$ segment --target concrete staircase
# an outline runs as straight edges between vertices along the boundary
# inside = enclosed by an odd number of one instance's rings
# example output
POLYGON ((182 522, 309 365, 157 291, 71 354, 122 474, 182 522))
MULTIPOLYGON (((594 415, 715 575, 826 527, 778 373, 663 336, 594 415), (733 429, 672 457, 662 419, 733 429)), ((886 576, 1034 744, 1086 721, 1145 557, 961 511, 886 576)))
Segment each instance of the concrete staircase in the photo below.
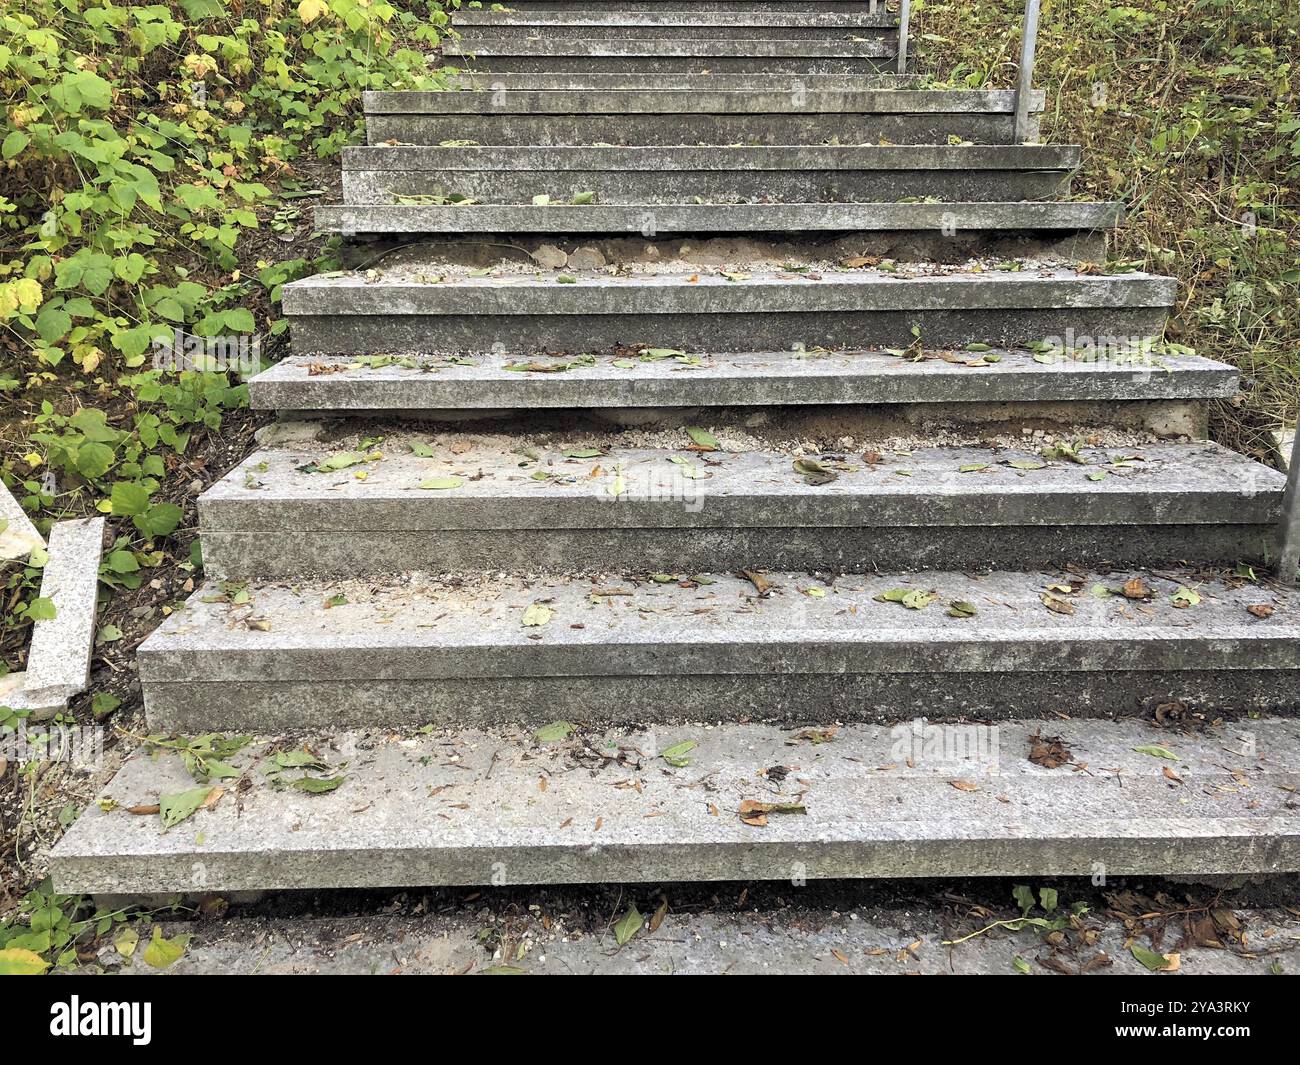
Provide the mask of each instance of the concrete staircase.
POLYGON ((1078 148, 1015 142, 1015 92, 924 90, 897 72, 898 17, 883 4, 773 0, 520 0, 511 12, 463 11, 448 57, 465 57, 456 92, 366 93, 368 145, 344 151, 344 204, 318 209, 319 228, 347 236, 350 269, 284 286, 294 354, 250 382, 253 406, 281 414, 264 445, 199 500, 207 583, 139 649, 151 731, 259 734, 202 810, 173 829, 125 811, 200 786, 175 755, 142 749, 60 843, 52 861, 58 891, 136 893, 447 884, 856 876, 1256 874, 1300 869, 1295 722, 1300 705, 1300 601, 1268 579, 1286 487, 1284 476, 1206 440, 1206 404, 1237 392, 1237 370, 1161 341, 1176 279, 1107 267, 1106 231, 1122 223, 1119 205, 1068 199, 1078 148))

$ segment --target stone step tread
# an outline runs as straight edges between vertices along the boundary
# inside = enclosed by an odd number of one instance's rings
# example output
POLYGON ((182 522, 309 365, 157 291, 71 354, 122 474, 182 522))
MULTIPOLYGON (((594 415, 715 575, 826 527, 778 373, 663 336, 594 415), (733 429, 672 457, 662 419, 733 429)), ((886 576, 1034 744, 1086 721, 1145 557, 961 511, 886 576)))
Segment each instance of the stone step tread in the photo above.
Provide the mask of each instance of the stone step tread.
POLYGON ((832 12, 737 10, 667 10, 660 12, 625 13, 595 9, 587 11, 516 11, 465 10, 454 12, 450 19, 456 28, 467 27, 534 26, 540 28, 584 27, 589 26, 633 27, 666 26, 688 28, 700 26, 743 26, 809 28, 896 28, 898 20, 897 14, 881 9, 873 13, 864 7, 860 10, 832 12))
POLYGON ((921 83, 919 75, 882 73, 837 74, 833 73, 780 74, 774 73, 676 73, 667 84, 664 75, 632 71, 614 72, 524 73, 486 73, 469 70, 448 76, 448 88, 466 90, 500 88, 538 90, 661 90, 668 84, 674 90, 683 91, 699 89, 718 90, 758 89, 762 91, 789 92, 800 90, 819 90, 911 89, 921 83))
POLYGON ((571 170, 772 170, 1061 170, 1078 168, 1082 149, 1072 145, 873 145, 745 146, 463 146, 381 144, 343 148, 343 170, 430 170, 449 171, 516 170, 552 172, 571 170))
POLYGON ((896 42, 876 39, 854 40, 731 40, 723 38, 620 38, 600 40, 546 36, 537 39, 494 37, 483 34, 464 44, 447 40, 441 47, 446 58, 538 57, 647 58, 750 58, 757 59, 876 58, 889 59, 897 54, 896 42))
POLYGON ((1286 476, 1213 443, 1081 447, 1076 461, 1043 459, 1040 448, 943 447, 896 453, 808 455, 832 467, 833 482, 811 485, 798 468, 795 450, 699 452, 684 429, 677 448, 620 447, 616 434, 572 433, 566 447, 522 446, 516 438, 440 437, 432 456, 415 454, 412 445, 429 451, 428 437, 400 433, 379 444, 369 461, 332 472, 316 471, 338 449, 266 449, 256 452, 204 493, 199 502, 204 532, 264 529, 272 536, 306 530, 366 531, 499 530, 666 528, 890 527, 1157 524, 1266 524, 1278 520, 1286 476))
MULTIPOLYGON (((1017 109, 1015 90, 825 90, 805 87, 801 91, 748 89, 740 90, 676 89, 665 86, 657 90, 503 90, 440 92, 412 91, 368 91, 362 95, 366 115, 406 115, 439 114, 492 115, 701 114, 813 114, 818 113, 935 115, 986 113, 1011 114, 1017 109)), ((1043 111, 1046 93, 1036 89, 1031 96, 1031 110, 1043 111)))
POLYGON ((146 688, 153 683, 413 680, 424 678, 604 678, 793 675, 946 671, 967 673, 1160 671, 1182 669, 1239 671, 1300 669, 1300 597, 1295 592, 1198 571, 1096 572, 994 572, 983 575, 929 571, 820 578, 798 573, 768 573, 758 582, 727 574, 665 574, 665 581, 616 575, 575 578, 545 576, 444 579, 414 572, 395 578, 206 583, 140 645, 139 667, 146 688), (919 610, 875 597, 903 590, 936 594, 934 603, 919 610), (1100 593, 1101 588, 1117 591, 1140 578, 1151 601, 1100 593), (976 617, 949 616, 951 602, 972 603, 976 617), (1181 609, 1175 596, 1190 588, 1200 600, 1181 609), (1044 598, 1068 604, 1072 614, 1045 606, 1044 598))
POLYGON ((436 731, 426 735, 354 732, 252 742, 232 759, 243 776, 187 821, 165 830, 159 816, 127 812, 199 786, 176 754, 137 750, 53 849, 54 890, 67 894, 192 892, 198 871, 205 891, 509 884, 645 882, 854 877, 1091 875, 1102 865, 1110 875, 1275 873, 1300 869, 1300 820, 1291 798, 1300 779, 1300 724, 1269 718, 1185 735, 1138 721, 1071 721, 1048 717, 997 726, 845 726, 815 744, 807 731, 756 725, 686 725, 645 732, 580 730, 555 743, 520 729, 436 731), (1074 761, 1049 770, 1028 760, 1039 735, 1061 737, 1074 761), (310 750, 324 768, 273 772, 277 752, 310 750), (799 812, 769 813, 761 826, 740 817, 749 802, 795 805, 799 812), (343 778, 334 790, 315 795, 292 782, 302 777, 343 778), (1138 752, 1152 746, 1167 747, 1172 760, 1138 752))
POLYGON ((254 408, 312 410, 331 412, 473 408, 539 408, 664 407, 792 404, 1030 402, 1207 398, 1229 398, 1238 391, 1238 369, 1194 355, 1134 363, 1120 359, 1059 358, 1043 363, 1027 350, 1005 350, 989 354, 999 361, 987 362, 985 352, 932 352, 918 361, 880 351, 699 353, 698 364, 674 358, 643 360, 635 353, 599 355, 589 364, 566 359, 538 359, 539 366, 567 365, 562 372, 517 371, 505 367, 520 364, 519 356, 486 354, 459 360, 421 357, 359 362, 348 357, 294 355, 276 364, 250 380, 250 399, 254 408))
POLYGON ((1172 305, 1177 291, 1177 279, 1138 272, 1114 275, 1089 274, 1063 268, 973 271, 919 265, 890 272, 870 269, 799 273, 756 272, 752 273, 641 274, 622 276, 591 272, 473 276, 435 273, 436 267, 405 266, 317 275, 287 284, 281 290, 286 315, 393 315, 474 314, 527 315, 815 312, 824 310, 1083 307, 1101 304, 1163 308, 1172 305))
POLYGON ((536 204, 500 205, 475 204, 433 205, 414 203, 323 205, 315 208, 314 225, 320 232, 369 233, 645 233, 879 231, 961 232, 999 230, 1097 231, 1117 228, 1122 219, 1122 203, 1018 201, 1014 202, 880 203, 661 204, 602 205, 536 204))

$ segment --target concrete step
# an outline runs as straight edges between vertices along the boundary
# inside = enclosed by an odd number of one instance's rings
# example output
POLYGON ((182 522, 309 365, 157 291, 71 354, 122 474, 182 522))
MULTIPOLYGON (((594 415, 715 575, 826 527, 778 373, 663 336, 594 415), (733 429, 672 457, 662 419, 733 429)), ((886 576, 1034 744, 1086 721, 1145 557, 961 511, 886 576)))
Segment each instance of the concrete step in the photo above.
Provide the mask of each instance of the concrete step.
POLYGON ((918 75, 900 75, 896 73, 814 74, 797 75, 705 73, 676 75, 666 84, 662 76, 632 71, 595 73, 580 71, 565 73, 480 73, 471 70, 447 75, 447 83, 451 89, 564 90, 621 90, 686 91, 700 90, 721 91, 754 90, 775 92, 818 91, 854 91, 914 88, 922 82, 918 75))
POLYGON ((1107 276, 1057 269, 968 272, 919 265, 892 273, 869 269, 800 274, 650 273, 620 277, 604 273, 456 276, 409 263, 385 269, 315 276, 283 286, 283 310, 292 321, 294 350, 299 353, 364 354, 441 351, 452 352, 596 351, 621 345, 717 352, 847 346, 909 347, 919 336, 928 347, 960 347, 973 343, 1016 347, 1050 338, 1101 338, 1099 344, 1131 344, 1160 335, 1176 292, 1176 280, 1141 273, 1107 276))
MULTIPOLYGON (((584 91, 503 89, 488 91, 366 93, 367 136, 369 144, 439 145, 448 141, 468 141, 480 144, 544 146, 630 143, 639 145, 746 144, 946 144, 953 140, 989 144, 1011 143, 1014 138, 1014 93, 1006 90, 896 90, 767 92, 754 90, 720 91, 584 91)), ((1034 111, 1041 111, 1043 98, 1038 92, 1034 111)))
MULTIPOLYGON (((567 12, 587 13, 607 12, 619 15, 627 13, 708 12, 766 12, 779 13, 793 11, 827 13, 861 12, 870 10, 870 3, 859 0, 513 0, 507 7, 520 13, 567 12)), ((884 10, 886 6, 882 1, 876 10, 884 10)), ((897 4, 889 5, 896 15, 897 4)))
POLYGON ((71 895, 173 893, 422 886, 927 877, 1272 874, 1300 869, 1300 820, 1291 797, 1300 781, 1300 728, 1293 720, 1267 719, 1183 735, 1142 722, 1064 721, 1049 714, 1038 720, 997 726, 847 726, 815 745, 802 733, 757 725, 685 726, 648 732, 583 732, 546 744, 522 730, 436 732, 412 737, 352 732, 303 739, 328 768, 267 775, 286 743, 255 741, 234 757, 241 784, 169 831, 156 816, 127 813, 197 786, 177 754, 137 751, 53 850, 54 890, 71 895), (1029 761, 1040 736, 1060 737, 1074 760, 1052 769, 1029 761), (343 777, 336 789, 315 795, 292 783, 297 777, 343 777), (790 805, 755 825, 740 816, 754 802, 790 805), (1169 748, 1170 760, 1139 752, 1155 745, 1169 748))
POLYGON ((864 6, 860 9, 835 12, 686 10, 646 12, 617 12, 606 10, 551 12, 508 11, 461 11, 452 15, 452 24, 460 35, 458 44, 468 50, 479 37, 530 41, 559 37, 579 38, 585 40, 618 39, 719 39, 732 41, 755 40, 827 40, 898 39, 898 15, 879 10, 873 14, 864 6))
POLYGON ((388 203, 399 197, 459 195, 484 203, 530 203, 535 195, 546 194, 562 204, 582 193, 592 193, 600 204, 713 203, 752 200, 807 203, 848 201, 889 202, 918 196, 951 201, 992 201, 1046 199, 1069 192, 1070 175, 1080 162, 1076 146, 1014 145, 822 146, 794 147, 498 147, 378 146, 343 149, 343 194, 348 204, 388 203))
POLYGON ((1273 545, 1286 476, 1211 443, 1082 448, 1076 458, 1046 461, 1036 447, 945 447, 878 453, 870 463, 859 454, 809 454, 815 463, 830 463, 832 482, 810 484, 798 464, 803 454, 793 448, 700 453, 684 428, 676 448, 627 447, 616 434, 570 433, 550 446, 515 437, 483 440, 461 435, 430 450, 427 435, 393 434, 365 461, 329 473, 318 470, 339 448, 259 450, 201 496, 199 503, 206 573, 228 579, 292 578, 303 573, 351 578, 414 569, 435 572, 638 570, 776 569, 851 572, 912 567, 1044 566, 1074 564, 1263 561, 1273 545))
POLYGON ((491 353, 470 359, 416 358, 372 364, 343 357, 290 356, 249 381, 250 402, 253 408, 322 417, 414 415, 435 419, 440 412, 469 411, 844 405, 982 406, 990 404, 1127 403, 1231 398, 1238 390, 1238 369, 1196 356, 1138 358, 1132 361, 1061 356, 1046 362, 1023 350, 984 352, 923 352, 918 360, 881 351, 699 353, 687 358, 640 358, 635 351, 603 355, 588 362, 543 358, 539 372, 518 372, 518 356, 491 353))
POLYGON ((960 232, 975 239, 1009 233, 1080 233, 1114 229, 1120 224, 1121 203, 1065 202, 976 203, 782 204, 744 205, 726 204, 532 205, 328 205, 315 208, 315 228, 322 232, 361 234, 500 233, 561 234, 780 233, 883 231, 888 232, 960 232))
POLYGON ((776 74, 878 74, 896 71, 896 44, 879 40, 848 41, 645 39, 586 40, 581 37, 528 40, 478 36, 468 48, 449 40, 441 48, 446 61, 480 73, 636 73, 683 74, 723 73, 776 74))
POLYGON ((727 575, 667 574, 667 584, 642 576, 432 579, 417 572, 387 581, 369 578, 205 584, 141 644, 138 657, 150 730, 187 734, 412 725, 478 727, 510 722, 535 727, 555 719, 630 724, 687 720, 894 721, 907 716, 1017 718, 1057 711, 1078 717, 1115 715, 1177 702, 1213 713, 1300 711, 1300 600, 1295 592, 1203 571, 1095 572, 1077 567, 1069 571, 964 573, 930 571, 822 578, 772 571, 753 581, 727 575), (924 610, 877 599, 904 591, 937 596, 924 610), (1153 595, 1149 602, 1091 590, 1123 588, 1138 578, 1153 595), (950 617, 953 602, 973 605, 976 617, 950 617), (1176 606, 1183 587, 1199 598, 1192 606, 1176 606))

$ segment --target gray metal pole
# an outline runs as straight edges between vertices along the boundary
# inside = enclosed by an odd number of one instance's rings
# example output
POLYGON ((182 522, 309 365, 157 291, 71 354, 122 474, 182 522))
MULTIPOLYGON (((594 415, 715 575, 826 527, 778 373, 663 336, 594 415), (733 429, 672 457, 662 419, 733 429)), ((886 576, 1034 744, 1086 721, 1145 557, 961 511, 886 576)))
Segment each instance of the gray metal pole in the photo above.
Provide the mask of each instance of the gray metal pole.
POLYGON ((1278 578, 1288 584, 1295 585, 1300 577, 1300 432, 1297 432, 1292 451, 1287 492, 1284 498, 1279 536, 1279 551, 1278 578))
POLYGON ((1015 143, 1026 143, 1030 138, 1030 107, 1040 11, 1040 0, 1027 0, 1022 37, 1021 55, 1016 100, 1015 143))
POLYGON ((901 0, 899 16, 898 74, 907 74, 910 9, 910 0, 901 0))

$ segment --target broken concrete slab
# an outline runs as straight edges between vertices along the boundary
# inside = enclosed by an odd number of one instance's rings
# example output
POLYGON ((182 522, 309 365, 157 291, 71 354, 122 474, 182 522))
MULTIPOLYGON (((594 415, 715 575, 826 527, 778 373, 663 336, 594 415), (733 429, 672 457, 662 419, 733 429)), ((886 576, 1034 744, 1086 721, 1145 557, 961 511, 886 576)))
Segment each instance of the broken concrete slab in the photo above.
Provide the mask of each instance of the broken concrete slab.
POLYGON ((525 730, 457 731, 408 738, 348 733, 310 740, 326 764, 310 776, 340 780, 333 790, 312 794, 264 759, 285 744, 253 746, 235 757, 253 786, 197 812, 191 823, 166 831, 157 816, 134 816, 125 810, 196 786, 178 756, 137 752, 55 848, 51 863, 56 891, 75 894, 426 886, 906 877, 1198 875, 1287 872, 1300 869, 1300 816, 1288 807, 1300 777, 1300 723, 1264 719, 1199 734, 1170 734, 1140 722, 1080 722, 1054 718, 1013 724, 940 726, 921 720, 893 727, 845 726, 816 741, 793 731, 755 725, 687 726, 644 732, 536 739, 525 730), (1089 773, 1068 764, 1050 769, 1029 760, 1036 734, 1058 737, 1089 773), (775 808, 741 817, 757 801, 775 808))
POLYGON ((105 519, 95 518, 55 522, 51 531, 39 595, 55 604, 55 617, 34 622, 23 690, 29 699, 60 701, 85 689, 88 682, 95 632, 99 566, 103 547, 105 519))
POLYGON ((0 480, 0 560, 15 560, 28 558, 34 549, 45 548, 45 541, 23 508, 4 483, 0 480))

